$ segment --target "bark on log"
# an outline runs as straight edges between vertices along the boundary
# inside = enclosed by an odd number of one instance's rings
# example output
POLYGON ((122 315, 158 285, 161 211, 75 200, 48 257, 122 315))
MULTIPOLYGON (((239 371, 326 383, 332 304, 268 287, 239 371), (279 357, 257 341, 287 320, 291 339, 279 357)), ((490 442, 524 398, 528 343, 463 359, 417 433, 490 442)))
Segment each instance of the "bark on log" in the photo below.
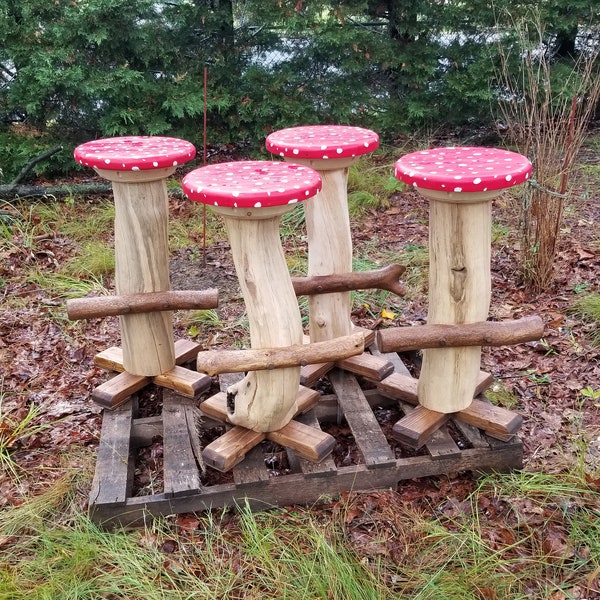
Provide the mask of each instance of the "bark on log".
POLYGON ((89 195, 108 195, 112 193, 112 188, 110 184, 98 183, 91 183, 67 185, 55 186, 39 186, 22 184, 16 185, 12 184, 0 185, 0 198, 7 199, 34 197, 62 197, 70 195, 78 195, 82 196, 89 195))
POLYGON ((398 352, 430 348, 460 347, 475 346, 499 346, 515 344, 537 340, 543 336, 544 324, 540 316, 529 316, 520 319, 500 322, 480 322, 467 324, 451 325, 437 324, 379 330, 377 334, 377 344, 380 351, 385 352, 398 352))
POLYGON ((211 376, 228 372, 243 372, 300 366, 340 360, 361 354, 364 350, 364 336, 362 332, 335 339, 309 344, 292 345, 287 347, 269 348, 256 348, 244 350, 225 351, 221 350, 201 352, 197 357, 197 370, 206 373, 211 376))
POLYGON ((398 263, 374 270, 345 273, 336 273, 328 275, 318 275, 303 277, 292 277, 292 282, 296 295, 312 295, 329 293, 344 292, 361 289, 380 289, 390 291, 400 296, 404 296, 406 292, 404 285, 399 281, 399 277, 405 272, 406 268, 398 263))
POLYGON ((168 291, 127 294, 116 296, 107 296, 73 299, 67 301, 67 315, 70 320, 89 319, 130 314, 187 309, 209 309, 218 307, 218 289, 208 289, 197 291, 168 291))

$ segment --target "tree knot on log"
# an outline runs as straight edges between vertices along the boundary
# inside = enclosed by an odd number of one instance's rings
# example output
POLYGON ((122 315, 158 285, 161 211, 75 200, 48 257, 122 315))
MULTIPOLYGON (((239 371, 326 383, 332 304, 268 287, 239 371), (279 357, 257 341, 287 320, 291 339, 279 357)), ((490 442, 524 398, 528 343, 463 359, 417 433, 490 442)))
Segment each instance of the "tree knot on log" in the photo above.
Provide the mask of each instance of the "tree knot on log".
POLYGON ((235 399, 237 395, 237 389, 233 389, 235 390, 227 390, 226 394, 226 398, 227 410, 229 414, 233 414, 235 411, 235 399))

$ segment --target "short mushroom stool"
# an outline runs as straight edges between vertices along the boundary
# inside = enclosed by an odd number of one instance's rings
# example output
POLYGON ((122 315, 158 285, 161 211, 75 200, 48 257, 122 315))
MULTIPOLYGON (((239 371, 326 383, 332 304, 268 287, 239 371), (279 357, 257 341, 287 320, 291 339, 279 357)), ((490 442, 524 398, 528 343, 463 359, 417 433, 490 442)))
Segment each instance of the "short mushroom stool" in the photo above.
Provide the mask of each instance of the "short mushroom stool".
MULTIPOLYGON (((480 147, 448 147, 414 152, 401 157, 395 164, 395 178, 413 186, 422 195, 430 200, 429 241, 430 262, 428 324, 468 324, 487 320, 491 294, 491 201, 504 190, 527 181, 533 168, 528 159, 516 153, 499 149, 480 147)), ((423 351, 423 362, 418 384, 418 399, 420 405, 433 411, 448 414, 467 409, 472 403, 480 371, 481 346, 430 348, 423 351)))
POLYGON ((323 181, 323 188, 314 200, 305 205, 305 212, 308 246, 308 279, 319 280, 321 288, 327 288, 327 276, 345 276, 347 283, 346 290, 333 293, 314 293, 309 295, 309 329, 311 342, 329 340, 350 334, 353 328, 350 316, 351 308, 352 241, 347 199, 348 168, 362 155, 373 152, 379 145, 379 136, 373 131, 358 127, 342 125, 309 125, 284 129, 271 133, 266 139, 267 150, 289 162, 310 166, 319 172, 323 181))
POLYGON ((171 309, 180 307, 170 291, 168 252, 168 200, 165 180, 181 165, 195 158, 195 148, 192 143, 176 138, 145 136, 130 136, 95 140, 78 146, 74 152, 75 161, 92 168, 102 177, 112 182, 115 210, 115 280, 117 299, 126 307, 110 314, 127 313, 119 315, 123 349, 110 349, 106 357, 102 353, 96 357, 96 364, 115 370, 124 371, 120 380, 116 378, 97 389, 93 395, 97 402, 113 408, 120 400, 148 383, 147 378, 162 377, 162 384, 177 389, 180 383, 189 395, 193 395, 205 382, 191 371, 184 373, 173 372, 177 364, 193 359, 198 350, 199 345, 185 342, 174 346, 171 309))
MULTIPOLYGON (((301 202, 314 196, 321 188, 321 178, 317 172, 305 166, 272 161, 240 161, 205 166, 190 172, 182 181, 183 192, 192 200, 209 204, 225 221, 233 259, 248 315, 252 350, 301 347, 303 335, 301 317, 279 237, 280 217, 301 202)), ((237 425, 203 451, 205 463, 224 471, 237 464, 247 450, 267 437, 286 445, 285 440, 272 437, 272 433, 284 430, 291 425, 291 419, 317 400, 319 394, 309 390, 309 402, 299 397, 308 389, 300 386, 300 362, 292 366, 275 368, 271 365, 258 370, 250 370, 244 378, 228 388, 226 414, 221 406, 210 413, 210 398, 201 405, 201 411, 237 425)), ((324 433, 319 439, 325 442, 324 454, 317 456, 319 460, 332 451, 334 439, 324 433)), ((304 425, 302 433, 316 430, 304 425)))

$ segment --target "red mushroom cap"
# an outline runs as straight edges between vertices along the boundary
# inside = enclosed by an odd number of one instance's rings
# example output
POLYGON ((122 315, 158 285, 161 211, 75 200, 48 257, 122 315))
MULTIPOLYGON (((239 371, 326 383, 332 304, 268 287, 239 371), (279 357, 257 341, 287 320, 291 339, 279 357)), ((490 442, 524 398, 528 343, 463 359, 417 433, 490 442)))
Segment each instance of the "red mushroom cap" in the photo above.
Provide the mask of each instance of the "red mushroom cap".
POLYGON ((481 147, 443 147, 409 153, 398 160, 395 164, 395 178, 415 187, 450 192, 482 192, 502 189, 523 183, 528 179, 532 171, 532 165, 527 158, 514 152, 500 149, 481 147))
POLYGON ((296 203, 308 199, 321 190, 322 184, 320 175, 309 167, 284 162, 262 161, 237 161, 210 165, 196 169, 185 176, 182 182, 182 190, 192 200, 217 206, 240 208, 256 208, 296 203))
POLYGON ((128 136, 95 140, 83 144, 77 147, 74 152, 74 157, 76 161, 85 166, 107 170, 124 171, 130 171, 147 170, 171 167, 186 163, 195 157, 196 151, 194 145, 187 141, 175 138, 152 136, 128 136))
POLYGON ((303 159, 333 159, 359 156, 373 151, 379 147, 379 138, 378 134, 370 130, 358 127, 339 125, 310 125, 283 129, 272 133, 266 138, 266 146, 267 150, 282 157, 287 157, 303 159))

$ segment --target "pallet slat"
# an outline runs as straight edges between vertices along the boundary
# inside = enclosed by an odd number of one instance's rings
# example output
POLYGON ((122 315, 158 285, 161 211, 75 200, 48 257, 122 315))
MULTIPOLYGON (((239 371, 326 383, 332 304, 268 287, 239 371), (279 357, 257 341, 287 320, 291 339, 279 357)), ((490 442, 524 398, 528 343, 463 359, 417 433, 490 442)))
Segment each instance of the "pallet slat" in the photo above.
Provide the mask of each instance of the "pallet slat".
POLYGON ((132 455, 131 434, 133 420, 134 400, 129 401, 112 411, 104 411, 100 442, 98 450, 95 474, 90 495, 90 505, 92 509, 99 506, 124 506, 128 498, 131 494, 134 470, 134 463, 132 455))
POLYGON ((340 407, 352 431, 357 444, 368 467, 374 467, 387 466, 395 461, 394 456, 369 405, 361 388, 355 378, 340 370, 334 370, 329 375, 330 381, 336 393, 340 407))
POLYGON ((193 411, 193 406, 187 401, 177 398, 171 394, 164 394, 162 415, 163 419, 164 494, 174 496, 193 492, 201 489, 200 476, 197 461, 192 444, 192 436, 196 435, 193 411))

